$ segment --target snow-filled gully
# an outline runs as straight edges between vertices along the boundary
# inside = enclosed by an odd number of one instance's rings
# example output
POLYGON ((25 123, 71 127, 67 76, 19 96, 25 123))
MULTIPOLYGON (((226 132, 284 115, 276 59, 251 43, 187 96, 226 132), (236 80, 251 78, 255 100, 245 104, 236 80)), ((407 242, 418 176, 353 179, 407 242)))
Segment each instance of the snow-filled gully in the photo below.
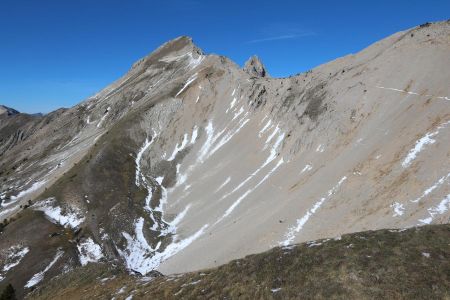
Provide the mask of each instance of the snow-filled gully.
MULTIPOLYGON (((176 233, 178 225, 185 216, 191 205, 187 205, 171 222, 164 220, 164 208, 167 202, 167 189, 162 185, 164 177, 151 178, 151 185, 143 173, 142 168, 141 161, 144 154, 151 146, 158 135, 155 132, 151 140, 147 138, 139 150, 136 157, 136 184, 138 187, 143 186, 148 192, 145 202, 145 209, 149 214, 153 224, 150 230, 159 233, 159 238, 169 237, 173 240, 163 250, 161 247, 161 239, 153 248, 147 241, 144 235, 144 230, 145 220, 141 216, 134 224, 134 236, 124 231, 122 234, 128 244, 125 249, 117 249, 119 253, 125 261, 127 267, 134 272, 138 272, 144 275, 157 268, 162 262, 185 248, 201 235, 208 225, 205 225, 192 235, 184 239, 180 239, 176 233), (152 208, 150 203, 153 193, 153 185, 158 185, 161 190, 161 198, 157 207, 152 208), (160 214, 159 222, 156 217, 155 212, 160 214)), ((176 145, 172 155, 166 160, 173 160, 178 152, 183 150, 189 143, 194 144, 198 135, 198 128, 194 127, 190 140, 187 134, 184 135, 182 143, 176 145)))

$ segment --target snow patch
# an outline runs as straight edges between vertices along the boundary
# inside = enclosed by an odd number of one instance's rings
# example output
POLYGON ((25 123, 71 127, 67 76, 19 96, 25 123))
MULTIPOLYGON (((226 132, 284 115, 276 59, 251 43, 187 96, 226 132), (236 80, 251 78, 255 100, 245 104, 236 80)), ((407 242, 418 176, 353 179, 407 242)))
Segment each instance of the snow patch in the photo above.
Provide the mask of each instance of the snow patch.
POLYGON ((89 237, 79 244, 78 243, 77 248, 79 252, 79 257, 81 265, 83 266, 89 263, 90 262, 97 262, 102 258, 104 257, 101 247, 97 244, 89 237))
POLYGON ((404 213, 405 208, 403 204, 396 202, 392 204, 390 206, 394 211, 393 217, 400 216, 402 216, 404 213))
POLYGON ((55 202, 56 202, 54 198, 50 198, 33 205, 33 209, 44 212, 45 215, 53 222, 61 225, 65 227, 69 227, 74 229, 84 222, 85 218, 81 215, 81 211, 71 208, 72 209, 67 208, 64 215, 60 206, 55 206, 55 202))
POLYGON ((2 270, 3 272, 7 272, 17 266, 29 251, 30 251, 28 247, 14 246, 13 246, 7 250, 7 256, 6 260, 7 264, 5 264, 2 270))
POLYGON ((11 196, 11 199, 12 201, 6 204, 1 203, 3 207, 7 206, 11 204, 24 197, 24 196, 36 191, 37 190, 45 185, 46 181, 36 181, 31 187, 26 190, 22 191, 18 194, 15 196, 11 196))
POLYGON ((159 243, 155 249, 149 246, 142 233, 143 219, 142 217, 136 224, 136 230, 135 232, 136 238, 132 238, 129 234, 123 232, 123 235, 127 241, 127 248, 123 251, 118 249, 119 254, 123 257, 128 268, 134 271, 136 271, 144 275, 158 267, 161 263, 185 248, 204 233, 204 231, 208 226, 208 224, 205 225, 192 235, 182 240, 175 240, 177 237, 174 235, 174 241, 170 244, 161 252, 157 252, 160 244, 159 243))
POLYGON ((429 212, 429 217, 424 219, 419 219, 419 225, 428 224, 430 224, 437 215, 441 215, 445 213, 449 210, 450 210, 450 194, 449 194, 435 206, 433 206, 427 209, 428 214, 429 212))

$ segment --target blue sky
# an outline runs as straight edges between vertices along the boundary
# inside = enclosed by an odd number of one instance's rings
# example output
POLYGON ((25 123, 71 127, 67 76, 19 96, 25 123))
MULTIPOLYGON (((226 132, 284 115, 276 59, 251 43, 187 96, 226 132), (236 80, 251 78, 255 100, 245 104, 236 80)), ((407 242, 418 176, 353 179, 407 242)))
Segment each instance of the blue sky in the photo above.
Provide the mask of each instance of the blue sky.
POLYGON ((134 61, 147 54, 166 41, 181 35, 192 36, 196 44, 206 52, 224 55, 242 65, 249 56, 256 54, 260 56, 272 76, 281 77, 301 72, 346 54, 354 53, 391 34, 430 21, 450 19, 450 1, 379 1, 237 1, 163 0, 159 1, 129 0, 0 0, 0 103, 28 113, 48 112, 59 107, 70 107, 101 89, 125 73, 134 61))

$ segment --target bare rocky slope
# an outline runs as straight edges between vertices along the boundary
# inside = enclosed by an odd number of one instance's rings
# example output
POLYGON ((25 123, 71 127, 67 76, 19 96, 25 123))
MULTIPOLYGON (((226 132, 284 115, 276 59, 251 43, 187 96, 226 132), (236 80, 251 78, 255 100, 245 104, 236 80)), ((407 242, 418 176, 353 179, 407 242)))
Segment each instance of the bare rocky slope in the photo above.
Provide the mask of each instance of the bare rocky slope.
POLYGON ((247 255, 294 243, 339 236, 346 233, 385 228, 405 228, 419 225, 448 223, 450 199, 450 69, 450 22, 423 25, 393 35, 359 52, 317 67, 311 71, 287 78, 271 78, 257 57, 252 57, 243 69, 225 57, 205 54, 187 37, 180 37, 167 43, 134 64, 127 74, 100 92, 74 107, 36 116, 18 113, 0 113, 0 218, 4 220, 0 237, 0 288, 10 281, 21 296, 53 278, 91 262, 108 262, 127 269, 130 273, 146 275, 155 270, 170 274, 210 268, 247 255))

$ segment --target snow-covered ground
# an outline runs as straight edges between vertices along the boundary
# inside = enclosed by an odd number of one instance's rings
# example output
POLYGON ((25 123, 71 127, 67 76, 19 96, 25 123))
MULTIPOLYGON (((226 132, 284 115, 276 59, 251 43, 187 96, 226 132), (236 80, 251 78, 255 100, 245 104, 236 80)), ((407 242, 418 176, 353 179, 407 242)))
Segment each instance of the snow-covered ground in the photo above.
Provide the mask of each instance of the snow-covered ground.
POLYGON ((44 212, 47 218, 54 223, 67 227, 73 228, 77 228, 84 222, 85 218, 82 213, 79 209, 67 207, 64 211, 59 205, 58 207, 56 200, 52 198, 50 198, 39 202, 33 205, 33 209, 44 212))

